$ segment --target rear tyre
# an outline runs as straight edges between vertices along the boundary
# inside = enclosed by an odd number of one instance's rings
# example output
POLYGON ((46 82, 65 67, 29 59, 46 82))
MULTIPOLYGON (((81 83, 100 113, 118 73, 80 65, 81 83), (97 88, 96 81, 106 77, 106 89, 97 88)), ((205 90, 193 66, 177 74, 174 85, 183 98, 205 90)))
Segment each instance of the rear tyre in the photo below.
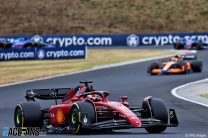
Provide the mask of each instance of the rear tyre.
POLYGON ((17 104, 14 112, 14 122, 16 127, 41 127, 43 123, 42 118, 42 114, 40 104, 37 102, 25 102, 17 104))
POLYGON ((183 49, 184 48, 183 44, 178 43, 174 43, 173 45, 174 49, 178 49, 176 50, 180 49, 183 49))
POLYGON ((82 114, 85 113, 88 115, 89 120, 85 120, 86 121, 91 123, 92 124, 96 122, 96 115, 95 108, 93 104, 89 102, 75 102, 72 106, 69 113, 69 125, 71 129, 72 133, 77 134, 81 133, 85 133, 91 128, 87 128, 83 127, 83 126, 82 122, 83 123, 84 118, 82 118, 82 114))
POLYGON ((147 127, 144 129, 149 133, 160 133, 166 130, 167 126, 166 126, 168 123, 168 112, 166 107, 163 101, 164 100, 162 100, 158 98, 149 98, 148 100, 144 101, 142 107, 144 110, 144 112, 142 112, 142 118, 152 118, 160 120, 164 125, 160 125, 147 127))
POLYGON ((193 71, 194 72, 202 72, 202 68, 203 66, 202 61, 194 61, 191 63, 191 67, 193 71))
POLYGON ((158 63, 156 62, 155 62, 151 64, 147 70, 147 72, 151 74, 152 75, 157 75, 157 73, 155 73, 151 72, 155 69, 159 69, 160 68, 158 63))
POLYGON ((33 44, 32 43, 28 43, 24 45, 23 48, 33 48, 33 44))
POLYGON ((4 43, 0 43, 0 48, 4 48, 5 44, 4 43))
POLYGON ((201 50, 202 48, 202 43, 196 43, 192 45, 194 46, 193 47, 197 50, 201 50))

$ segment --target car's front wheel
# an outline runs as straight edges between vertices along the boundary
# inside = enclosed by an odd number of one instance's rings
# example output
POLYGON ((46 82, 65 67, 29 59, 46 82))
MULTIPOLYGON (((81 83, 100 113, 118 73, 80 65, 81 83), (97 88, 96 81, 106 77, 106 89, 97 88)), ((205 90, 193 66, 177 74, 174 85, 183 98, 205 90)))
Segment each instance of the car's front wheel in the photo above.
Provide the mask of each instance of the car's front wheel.
POLYGON ((149 75, 156 75, 159 74, 152 71, 155 69, 159 69, 160 68, 159 63, 155 62, 154 63, 150 63, 152 64, 148 67, 147 72, 151 74, 149 75))
POLYGON ((91 128, 87 127, 84 127, 85 124, 90 125, 96 122, 96 114, 94 106, 91 102, 75 102, 71 107, 69 114, 69 126, 71 130, 72 133, 77 134, 84 132, 88 132, 85 130, 89 130, 91 128))
POLYGON ((142 117, 145 118, 152 118, 160 120, 162 124, 163 124, 165 125, 161 125, 151 126, 145 127, 145 130, 149 133, 160 133, 166 130, 168 122, 168 112, 166 107, 163 101, 164 100, 162 100, 158 98, 150 98, 143 102, 143 103, 142 107, 144 112, 142 113, 142 117))

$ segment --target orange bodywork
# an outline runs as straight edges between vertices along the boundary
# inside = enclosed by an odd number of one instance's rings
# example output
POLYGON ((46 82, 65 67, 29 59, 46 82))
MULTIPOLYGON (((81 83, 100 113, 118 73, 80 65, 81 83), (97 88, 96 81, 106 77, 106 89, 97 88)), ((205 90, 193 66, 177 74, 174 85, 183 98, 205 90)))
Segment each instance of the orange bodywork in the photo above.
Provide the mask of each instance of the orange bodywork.
POLYGON ((165 73, 172 73, 176 74, 179 73, 183 73, 187 71, 190 71, 191 69, 191 64, 189 62, 185 62, 186 64, 181 67, 183 68, 168 68, 172 65, 172 61, 168 62, 163 62, 162 65, 163 69, 155 69, 152 70, 151 73, 156 74, 164 72, 164 70, 163 72, 164 69, 168 71, 165 71, 165 73))

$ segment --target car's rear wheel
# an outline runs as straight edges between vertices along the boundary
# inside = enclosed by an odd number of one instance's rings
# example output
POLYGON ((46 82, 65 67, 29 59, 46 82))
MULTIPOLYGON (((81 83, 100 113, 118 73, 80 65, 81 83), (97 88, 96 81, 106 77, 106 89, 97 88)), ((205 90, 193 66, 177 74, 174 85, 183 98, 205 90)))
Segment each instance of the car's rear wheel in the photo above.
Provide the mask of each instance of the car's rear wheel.
POLYGON ((183 44, 178 43, 174 43, 173 45, 174 49, 178 49, 176 50, 181 49, 184 47, 183 44))
POLYGON ((96 122, 96 114, 94 105, 90 102, 75 102, 72 106, 69 113, 69 125, 72 133, 77 134, 85 132, 84 133, 88 132, 85 130, 89 130, 91 128, 87 127, 88 128, 82 126, 84 126, 83 123, 88 123, 92 124, 96 122), (83 115, 83 113, 87 114, 88 117, 85 118, 81 115, 83 115))
POLYGON ((202 43, 194 43, 193 46, 196 50, 201 50, 202 48, 202 43))
POLYGON ((4 48, 5 44, 4 43, 0 43, 0 48, 4 48))
POLYGON ((145 130, 149 133, 160 133, 166 130, 168 122, 168 112, 166 107, 163 101, 164 100, 162 100, 158 98, 149 98, 148 100, 144 101, 142 107, 144 112, 142 112, 142 118, 152 118, 160 120, 162 124, 164 124, 165 125, 161 125, 151 126, 145 127, 145 130))
POLYGON ((16 127, 41 127, 43 122, 42 121, 42 115, 41 108, 39 104, 40 103, 34 102, 25 102, 17 104, 14 112, 14 122, 16 127))
POLYGON ((202 69, 203 65, 202 61, 194 61, 191 63, 191 67, 193 71, 194 72, 202 72, 202 69))

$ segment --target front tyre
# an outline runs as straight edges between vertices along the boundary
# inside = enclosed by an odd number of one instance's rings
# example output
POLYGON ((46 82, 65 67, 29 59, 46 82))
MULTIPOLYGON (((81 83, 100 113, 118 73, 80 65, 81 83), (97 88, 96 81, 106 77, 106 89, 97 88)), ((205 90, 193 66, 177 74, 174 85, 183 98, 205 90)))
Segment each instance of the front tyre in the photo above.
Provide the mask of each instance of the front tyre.
POLYGON ((147 72, 151 74, 149 75, 156 75, 159 74, 152 71, 155 69, 159 69, 160 68, 159 63, 155 62, 154 63, 150 63, 152 64, 148 67, 147 72))
POLYGON ((84 123, 88 123, 89 122, 91 124, 96 122, 96 114, 94 106, 91 102, 75 102, 72 106, 69 113, 69 126, 71 130, 72 133, 77 134, 85 132, 88 132, 86 131, 90 129, 85 127, 84 128, 84 123), (83 113, 86 114, 87 114, 88 118, 86 117, 82 117, 83 113))
POLYGON ((144 110, 143 114, 142 112, 142 117, 145 118, 152 118, 160 120, 162 124, 165 124, 163 125, 159 125, 146 127, 145 130, 149 133, 160 133, 166 130, 168 122, 168 112, 166 107, 163 101, 164 100, 162 100, 158 98, 150 98, 145 101, 144 101, 142 106, 144 110))

